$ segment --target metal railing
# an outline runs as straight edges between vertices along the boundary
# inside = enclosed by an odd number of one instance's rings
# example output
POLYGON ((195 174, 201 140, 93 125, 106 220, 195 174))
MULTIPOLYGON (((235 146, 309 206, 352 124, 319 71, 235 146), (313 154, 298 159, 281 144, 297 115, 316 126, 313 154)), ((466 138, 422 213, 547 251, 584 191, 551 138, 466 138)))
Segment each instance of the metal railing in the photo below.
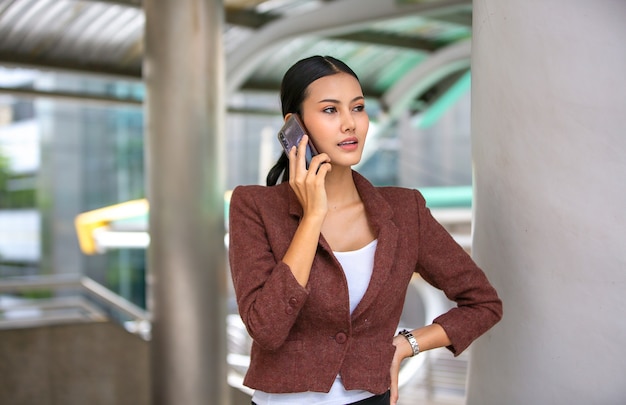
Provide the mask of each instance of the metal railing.
POLYGON ((148 340, 150 331, 140 325, 150 325, 151 317, 149 312, 117 294, 90 278, 82 275, 39 275, 41 276, 17 277, 0 279, 0 329, 18 328, 81 321, 103 321, 109 319, 106 310, 113 310, 131 319, 130 325, 125 325, 130 331, 138 334, 148 340), (31 293, 37 291, 43 291, 50 292, 43 298, 20 298, 16 294, 31 293))
MULTIPOLYGON (((41 275, 43 276, 19 277, 0 279, 0 329, 9 329, 79 322, 101 322, 111 319, 112 310, 129 319, 121 323, 128 332, 138 335, 147 341, 151 338, 150 332, 152 318, 150 312, 136 305, 88 277, 80 275, 41 275), (48 292, 44 298, 19 298, 19 294, 36 292, 48 292)), ((250 361, 250 349, 252 342, 238 314, 230 313, 227 317, 228 364, 229 368, 228 382, 233 387, 250 394, 251 390, 243 385, 243 379, 250 361)), ((445 298, 416 276, 407 294, 407 305, 415 307, 403 313, 399 328, 414 326, 427 322, 445 310, 445 298), (422 311, 416 311, 421 307, 422 311)), ((405 386, 424 368, 427 353, 404 362, 401 371, 400 385, 405 386)))

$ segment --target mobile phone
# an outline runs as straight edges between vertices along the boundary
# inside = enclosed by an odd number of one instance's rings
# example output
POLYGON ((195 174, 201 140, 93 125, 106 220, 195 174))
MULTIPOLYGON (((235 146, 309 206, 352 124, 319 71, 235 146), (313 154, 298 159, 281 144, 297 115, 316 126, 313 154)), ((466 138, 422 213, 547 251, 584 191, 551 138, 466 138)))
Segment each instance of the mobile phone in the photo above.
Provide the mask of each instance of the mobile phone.
MULTIPOLYGON (((278 139, 287 155, 293 146, 297 147, 302 138, 307 132, 302 122, 297 114, 292 114, 285 123, 278 133, 278 139)), ((309 136, 309 140, 306 147, 306 153, 305 160, 307 169, 309 167, 312 157, 318 154, 309 136)))

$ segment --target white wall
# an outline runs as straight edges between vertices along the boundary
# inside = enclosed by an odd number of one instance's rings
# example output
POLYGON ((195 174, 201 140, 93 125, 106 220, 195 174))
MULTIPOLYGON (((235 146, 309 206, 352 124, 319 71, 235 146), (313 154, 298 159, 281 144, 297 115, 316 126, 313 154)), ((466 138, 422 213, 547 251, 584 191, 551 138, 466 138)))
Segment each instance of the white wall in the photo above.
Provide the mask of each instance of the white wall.
POLYGON ((0 210, 0 259, 15 261, 28 261, 35 262, 40 259, 40 213, 33 209, 20 209, 18 210, 0 210))
POLYGON ((626 201, 626 0, 475 0, 474 5, 472 72, 472 129, 475 184, 473 253, 501 294, 504 304, 504 320, 474 345, 468 387, 468 404, 626 404, 626 201))

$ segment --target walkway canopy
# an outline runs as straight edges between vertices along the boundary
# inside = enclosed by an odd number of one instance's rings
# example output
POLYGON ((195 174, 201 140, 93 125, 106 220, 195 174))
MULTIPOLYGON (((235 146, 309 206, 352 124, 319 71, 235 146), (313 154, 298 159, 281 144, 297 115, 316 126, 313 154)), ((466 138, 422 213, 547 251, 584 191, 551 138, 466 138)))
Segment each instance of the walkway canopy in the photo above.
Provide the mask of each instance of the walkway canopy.
MULTIPOLYGON (((383 128, 407 110, 415 114, 425 110, 442 96, 469 68, 472 9, 470 0, 325 0, 224 0, 226 26, 223 36, 228 76, 226 86, 228 94, 244 91, 277 91, 283 74, 290 65, 300 58, 315 54, 332 55, 345 61, 359 73, 366 97, 380 101, 381 113, 378 118, 383 128)), ((141 0, 0 0, 0 67, 25 67, 43 70, 116 77, 122 80, 141 81, 145 18, 141 0)), ((58 89, 15 88, 0 85, 0 92, 23 96, 69 98, 96 102, 141 104, 142 100, 131 96, 115 96, 93 93, 73 93, 58 89)))

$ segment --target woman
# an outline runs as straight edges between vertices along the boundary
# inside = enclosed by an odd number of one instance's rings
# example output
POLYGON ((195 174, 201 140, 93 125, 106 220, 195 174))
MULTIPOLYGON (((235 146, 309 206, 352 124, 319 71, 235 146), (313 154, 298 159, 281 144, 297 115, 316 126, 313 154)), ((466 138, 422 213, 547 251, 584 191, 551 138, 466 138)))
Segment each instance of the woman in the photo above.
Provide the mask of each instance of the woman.
POLYGON ((310 136, 281 157, 268 176, 268 186, 239 186, 232 193, 230 209, 230 264, 240 314, 253 340, 250 366, 243 383, 254 389, 253 404, 396 404, 398 397, 398 372, 403 359, 433 348, 447 347, 457 356, 475 339, 500 320, 502 313, 501 301, 481 270, 431 215, 419 191, 395 187, 375 187, 351 168, 360 161, 369 124, 362 90, 356 74, 342 62, 331 57, 314 56, 297 62, 285 74, 281 88, 282 113, 285 119, 298 113, 310 136), (429 325, 395 335, 407 288, 414 271, 458 304, 429 325), (320 153, 312 158, 308 171, 304 158, 306 143, 311 141, 320 153), (281 174, 284 182, 276 185, 281 174))

